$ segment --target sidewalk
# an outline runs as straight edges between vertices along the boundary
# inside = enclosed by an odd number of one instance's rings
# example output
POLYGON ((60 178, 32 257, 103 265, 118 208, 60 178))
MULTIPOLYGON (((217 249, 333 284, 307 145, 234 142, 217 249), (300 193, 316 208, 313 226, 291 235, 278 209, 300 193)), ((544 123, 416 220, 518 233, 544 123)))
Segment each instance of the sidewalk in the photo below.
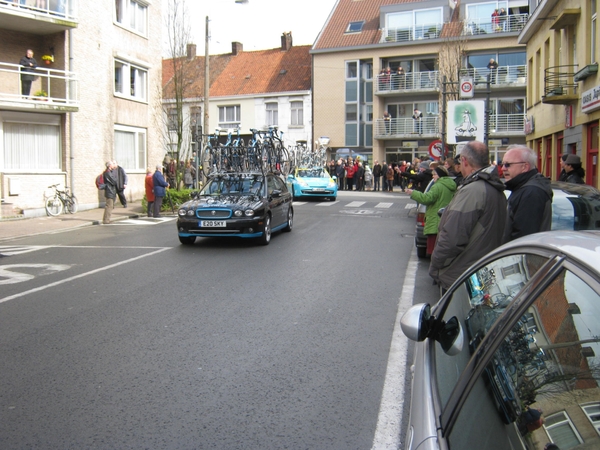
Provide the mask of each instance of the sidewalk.
MULTIPOLYGON (((79 211, 75 214, 64 214, 54 217, 48 216, 0 220, 0 241, 6 240, 12 238, 29 236, 46 233, 50 231, 58 231, 92 225, 102 225, 102 221, 104 208, 97 208, 81 211, 79 211)), ((142 208, 141 201, 129 203, 127 208, 123 208, 118 202, 114 209, 111 217, 111 221, 117 221, 131 218, 135 218, 146 215, 142 208)))

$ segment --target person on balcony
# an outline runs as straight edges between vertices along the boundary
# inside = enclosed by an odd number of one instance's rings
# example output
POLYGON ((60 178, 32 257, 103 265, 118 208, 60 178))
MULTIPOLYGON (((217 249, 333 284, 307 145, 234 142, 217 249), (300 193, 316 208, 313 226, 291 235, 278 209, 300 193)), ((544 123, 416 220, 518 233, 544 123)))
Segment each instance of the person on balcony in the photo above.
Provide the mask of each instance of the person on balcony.
POLYGON ((390 134, 391 130, 391 116, 389 112, 388 111, 384 111, 383 116, 385 127, 385 132, 386 134, 390 134))
POLYGON ((412 117, 414 120, 415 128, 415 132, 416 132, 420 135, 422 134, 423 130, 423 126, 422 122, 423 116, 422 112, 419 109, 415 108, 413 112, 413 116, 412 117))
POLYGON ((503 8, 501 8, 499 14, 499 23, 502 30, 503 31, 507 31, 506 26, 507 28, 507 13, 505 9, 503 8))
POLYGON ((397 74, 398 85, 398 89, 405 89, 406 83, 406 75, 403 67, 402 66, 398 66, 396 76, 397 74))
POLYGON ((21 93, 24 98, 30 97, 31 85, 35 78, 34 74, 37 67, 37 61, 33 58, 34 54, 31 49, 27 49, 25 56, 21 58, 20 62, 21 70, 21 93))
POLYGON ((500 26, 499 25, 499 10, 497 9, 495 9, 493 13, 491 15, 492 24, 492 28, 493 32, 497 32, 501 30, 500 26))
POLYGON ((498 65, 497 60, 496 62, 494 58, 491 58, 487 66, 487 67, 490 71, 490 83, 495 85, 497 74, 498 65))

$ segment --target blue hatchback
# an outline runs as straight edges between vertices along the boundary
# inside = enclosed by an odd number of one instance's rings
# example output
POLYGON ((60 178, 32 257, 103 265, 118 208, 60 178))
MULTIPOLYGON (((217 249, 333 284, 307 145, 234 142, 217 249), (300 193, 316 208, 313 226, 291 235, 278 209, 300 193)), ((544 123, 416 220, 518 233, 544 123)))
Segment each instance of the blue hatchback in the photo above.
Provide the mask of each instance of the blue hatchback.
POLYGON ((296 168, 293 173, 288 175, 286 183, 294 199, 305 197, 314 197, 327 198, 335 202, 337 195, 337 183, 334 177, 333 179, 326 169, 321 167, 316 167, 312 168, 296 168))

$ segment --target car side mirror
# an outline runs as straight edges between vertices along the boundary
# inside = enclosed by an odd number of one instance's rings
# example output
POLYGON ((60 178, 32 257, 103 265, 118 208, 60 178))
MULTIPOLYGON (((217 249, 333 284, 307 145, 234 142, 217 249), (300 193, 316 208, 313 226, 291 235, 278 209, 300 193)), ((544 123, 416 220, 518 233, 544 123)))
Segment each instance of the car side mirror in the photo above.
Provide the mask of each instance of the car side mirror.
POLYGON ((444 352, 449 355, 453 356, 459 354, 462 350, 464 343, 464 333, 459 321, 456 317, 452 317, 446 322, 437 319, 431 315, 431 308, 429 304, 419 304, 411 307, 402 317, 400 322, 403 333, 410 339, 417 342, 422 342, 427 338, 431 338, 439 342, 444 352))
POLYGON ((335 175, 333 175, 332 178, 333 180, 337 180, 337 176, 335 175))
POLYGON ((290 180, 293 180, 294 179, 294 175, 292 174, 288 174, 287 178, 290 180))
POLYGON ((273 190, 271 194, 272 196, 272 197, 276 198, 281 196, 282 192, 282 191, 278 189, 274 189, 276 190, 273 190))

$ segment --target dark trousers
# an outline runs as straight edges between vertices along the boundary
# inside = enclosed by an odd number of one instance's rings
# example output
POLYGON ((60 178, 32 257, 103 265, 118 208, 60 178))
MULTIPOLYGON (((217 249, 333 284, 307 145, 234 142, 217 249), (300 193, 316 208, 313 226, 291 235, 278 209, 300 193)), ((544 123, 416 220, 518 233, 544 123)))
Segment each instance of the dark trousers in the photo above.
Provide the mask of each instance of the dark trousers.
POLYGON ((347 190, 353 190, 353 178, 346 178, 346 186, 347 190))
POLYGON ((127 206, 127 200, 123 190, 117 190, 117 194, 120 202, 123 206, 127 206))
POLYGON ((382 176, 382 189, 383 191, 387 191, 388 189, 388 184, 387 180, 385 176, 382 176))
POLYGON ((153 217, 154 213, 154 207, 153 209, 154 202, 149 201, 147 205, 147 216, 149 217, 153 217))
POLYGON ((376 191, 380 190, 380 185, 381 177, 379 176, 374 176, 374 188, 372 188, 376 191))
POLYGON ((21 82, 22 92, 22 96, 28 97, 30 94, 32 82, 31 80, 23 80, 22 78, 21 82))
POLYGON ((338 190, 344 190, 345 182, 345 177, 346 176, 342 175, 337 177, 339 178, 337 179, 338 183, 338 190))
POLYGON ((154 213, 154 217, 160 217, 161 207, 162 207, 163 197, 155 196, 155 200, 153 206, 154 213))

